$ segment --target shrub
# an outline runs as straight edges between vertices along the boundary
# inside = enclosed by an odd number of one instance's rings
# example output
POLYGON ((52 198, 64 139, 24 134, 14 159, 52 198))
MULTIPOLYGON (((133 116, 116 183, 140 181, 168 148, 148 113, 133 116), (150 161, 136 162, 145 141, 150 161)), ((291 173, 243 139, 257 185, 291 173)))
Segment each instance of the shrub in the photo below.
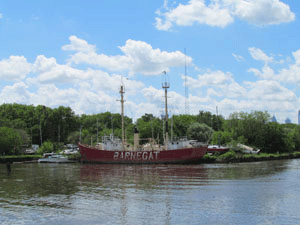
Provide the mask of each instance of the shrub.
POLYGON ((39 148, 37 153, 43 155, 41 154, 53 152, 54 148, 53 143, 49 141, 45 141, 40 148, 39 148))

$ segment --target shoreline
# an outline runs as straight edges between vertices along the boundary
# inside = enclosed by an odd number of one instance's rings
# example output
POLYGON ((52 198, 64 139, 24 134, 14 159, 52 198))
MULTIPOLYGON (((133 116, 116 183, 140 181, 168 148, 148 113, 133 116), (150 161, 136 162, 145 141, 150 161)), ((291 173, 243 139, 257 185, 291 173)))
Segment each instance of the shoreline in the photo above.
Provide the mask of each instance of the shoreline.
MULTIPOLYGON (((217 156, 205 154, 203 158, 192 164, 201 164, 224 163, 235 163, 252 162, 269 161, 276 160, 291 159, 295 159, 300 158, 300 152, 287 153, 269 154, 264 153, 256 154, 245 154, 237 153, 233 151, 229 151, 229 152, 217 156)), ((9 162, 12 163, 37 163, 37 160, 43 156, 37 155, 21 155, 19 156, 0 156, 0 164, 5 164, 9 162)), ((74 161, 78 161, 78 163, 80 163, 80 159, 73 159, 74 161)))
POLYGON ((300 158, 300 152, 287 153, 269 154, 265 153, 255 154, 245 154, 237 153, 233 151, 228 152, 218 156, 208 155, 206 154, 200 161, 200 163, 235 163, 252 162, 271 161, 276 160, 291 159, 295 159, 300 158))

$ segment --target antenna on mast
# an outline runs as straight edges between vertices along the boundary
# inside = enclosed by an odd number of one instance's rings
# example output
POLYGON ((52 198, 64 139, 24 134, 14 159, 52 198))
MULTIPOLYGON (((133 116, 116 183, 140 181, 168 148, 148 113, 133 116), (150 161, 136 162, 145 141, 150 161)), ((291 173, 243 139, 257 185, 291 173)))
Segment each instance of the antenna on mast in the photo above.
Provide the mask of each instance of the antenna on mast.
POLYGON ((165 147, 167 151, 168 135, 168 116, 167 99, 167 90, 170 86, 169 85, 168 78, 166 74, 166 71, 163 71, 164 75, 164 82, 162 84, 162 88, 165 89, 165 122, 166 120, 165 129, 166 136, 165 139, 165 147))
POLYGON ((124 151, 125 136, 124 127, 124 101, 125 103, 124 98, 125 88, 123 83, 123 79, 121 77, 121 83, 120 90, 121 100, 119 100, 121 103, 121 116, 122 122, 121 120, 122 126, 122 145, 124 151))
POLYGON ((188 102, 189 95, 189 91, 187 81, 187 70, 186 55, 186 50, 184 47, 185 61, 185 114, 189 114, 189 100, 188 102))

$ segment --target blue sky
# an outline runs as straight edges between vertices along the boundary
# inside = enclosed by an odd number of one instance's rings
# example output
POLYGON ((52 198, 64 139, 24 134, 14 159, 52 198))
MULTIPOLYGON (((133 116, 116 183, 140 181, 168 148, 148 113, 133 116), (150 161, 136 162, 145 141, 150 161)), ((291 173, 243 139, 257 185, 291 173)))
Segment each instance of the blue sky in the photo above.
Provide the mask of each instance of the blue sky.
POLYGON ((220 114, 227 117, 233 112, 258 110, 267 111, 281 123, 288 117, 296 124, 297 113, 300 108, 299 100, 300 68, 299 16, 300 4, 296 1, 278 0, 196 0, 168 1, 164 0, 142 1, 123 1, 115 0, 105 1, 79 0, 49 1, 11 1, 0 1, 0 103, 42 104, 54 108, 61 105, 69 106, 78 114, 89 114, 110 111, 116 113, 120 112, 119 95, 118 91, 121 83, 125 85, 125 111, 127 116, 135 119, 147 113, 152 113, 158 117, 163 111, 162 71, 167 71, 170 84, 168 104, 171 114, 196 114, 201 110, 216 113, 216 105, 220 114), (185 83, 189 94, 186 99, 185 83), (185 77, 185 65, 187 65, 187 76, 185 77))

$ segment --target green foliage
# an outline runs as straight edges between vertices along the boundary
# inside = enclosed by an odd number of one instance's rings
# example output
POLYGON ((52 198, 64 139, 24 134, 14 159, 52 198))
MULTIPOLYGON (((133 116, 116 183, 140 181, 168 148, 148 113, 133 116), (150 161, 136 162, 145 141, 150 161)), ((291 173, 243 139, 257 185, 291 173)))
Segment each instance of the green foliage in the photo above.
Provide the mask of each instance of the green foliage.
POLYGON ((217 131, 221 130, 222 127, 224 122, 224 118, 222 116, 218 115, 218 116, 213 114, 210 112, 208 112, 200 111, 198 115, 196 117, 196 121, 199 123, 203 123, 209 126, 209 127, 213 128, 213 130, 217 131))
POLYGON ((66 139, 69 133, 78 129, 79 128, 77 120, 78 120, 74 113, 70 107, 65 107, 61 106, 57 109, 53 109, 40 105, 35 107, 31 105, 25 105, 19 104, 13 103, 15 104, 2 104, 0 107, 0 126, 5 126, 10 127, 16 129, 20 129, 25 131, 29 137, 32 137, 32 144, 40 144, 41 140, 50 140, 53 142, 66 142, 66 139))
MULTIPOLYGON (((91 142, 95 144, 97 140, 97 129, 98 131, 98 141, 101 141, 101 136, 113 134, 121 139, 122 133, 121 126, 122 128, 121 119, 121 114, 113 114, 109 112, 104 112, 106 113, 102 113, 91 115, 87 115, 83 114, 79 119, 78 117, 78 123, 79 123, 78 127, 82 126, 82 130, 81 139, 82 143, 90 144, 91 142)), ((125 116, 124 119, 125 134, 127 139, 132 139, 133 135, 132 131, 133 129, 132 119, 125 116)), ((72 141, 75 141, 75 138, 73 136, 72 141)), ((78 138, 77 141, 78 143, 78 138)))
POLYGON ((39 158, 43 155, 10 155, 8 156, 0 156, 1 158, 6 159, 10 159, 21 158, 25 158, 29 159, 34 158, 39 158))
POLYGON ((175 115, 171 118, 173 119, 173 124, 174 136, 180 137, 187 136, 187 131, 190 125, 197 122, 197 120, 196 116, 190 115, 175 115))
POLYGON ((283 128, 283 126, 275 122, 270 122, 270 116, 268 112, 253 111, 255 112, 247 113, 243 112, 231 114, 228 120, 224 124, 224 129, 232 133, 233 135, 233 140, 235 140, 239 143, 241 143, 261 149, 263 153, 264 152, 268 153, 293 151, 294 147, 293 139, 293 135, 289 134, 291 131, 283 128))
POLYGON ((80 131, 75 131, 71 133, 70 133, 67 138, 67 143, 73 144, 77 144, 79 140, 80 136, 80 131))
POLYGON ((211 143, 214 145, 226 145, 231 142, 233 137, 232 138, 232 133, 228 131, 215 131, 213 134, 211 143))
POLYGON ((80 152, 77 152, 77 153, 70 155, 66 156, 68 157, 68 159, 74 160, 78 160, 82 157, 81 156, 80 152))
POLYGON ((0 163, 15 162, 21 162, 35 160, 42 157, 41 155, 11 155, 7 156, 0 156, 0 163))
POLYGON ((41 155, 45 153, 50 153, 54 151, 54 147, 52 142, 48 141, 44 141, 46 142, 43 142, 42 146, 38 149, 37 153, 41 155))
POLYGON ((266 124, 263 135, 264 135, 263 140, 262 146, 261 148, 263 152, 268 153, 286 152, 290 150, 290 149, 286 148, 289 146, 285 146, 286 142, 285 143, 286 134, 283 129, 281 125, 275 122, 271 122, 267 124, 266 124))
POLYGON ((20 134, 15 129, 7 127, 0 127, 0 155, 16 155, 20 153, 22 146, 23 143, 20 134))
POLYGON ((297 125, 293 130, 291 133, 293 134, 292 138, 294 143, 294 149, 295 151, 299 151, 300 149, 300 125, 297 125))
MULTIPOLYGON (((112 133, 121 138, 121 115, 108 112, 91 115, 85 115, 77 116, 70 107, 61 106, 54 109, 40 105, 37 106, 17 104, 0 104, 0 154, 20 154, 23 145, 39 144, 43 141, 47 140, 53 143, 53 151, 60 149, 63 144, 71 143, 76 144, 79 140, 79 133, 80 127, 82 128, 81 137, 82 142, 88 144, 97 142, 97 136, 99 141, 101 141, 101 137, 112 133)), ((293 124, 286 124, 270 123, 270 116, 268 112, 254 111, 250 113, 242 112, 236 112, 231 114, 227 120, 220 116, 215 115, 210 112, 200 111, 198 115, 174 115, 169 120, 168 128, 170 136, 173 129, 173 137, 177 137, 188 136, 193 139, 209 141, 212 140, 212 144, 231 145, 235 146, 238 142, 244 144, 257 148, 266 153, 282 153, 287 152, 300 151, 300 126, 293 124), (201 131, 197 131, 197 125, 194 124, 206 124, 205 128, 208 133, 201 131), (216 130, 211 137, 210 129, 216 130)), ((132 118, 124 117, 126 139, 131 142, 133 138, 133 134, 134 126, 137 126, 141 138, 155 138, 159 143, 163 143, 163 126, 164 122, 159 118, 155 117, 151 114, 146 114, 138 118, 136 124, 132 124, 132 118)))
POLYGON ((189 139, 197 140, 198 141, 207 143, 211 140, 213 133, 213 129, 205 124, 195 123, 194 123, 190 125, 187 131, 187 135, 189 139))
POLYGON ((263 137, 264 139, 264 129, 270 118, 270 115, 266 112, 255 111, 251 113, 240 112, 231 114, 229 118, 226 122, 224 128, 225 126, 225 130, 232 132, 233 136, 233 139, 237 140, 239 136, 240 138, 242 135, 245 139, 247 145, 253 145, 259 147, 263 147, 264 142, 263 137))
POLYGON ((232 151, 229 151, 219 156, 218 159, 223 160, 229 161, 237 158, 237 154, 236 152, 231 150, 232 151))
MULTIPOLYGON (((136 123, 140 135, 141 143, 145 142, 147 141, 142 139, 152 138, 156 140, 157 142, 162 143, 163 141, 163 121, 160 119, 156 117, 155 117, 151 114, 145 114, 145 115, 138 119, 136 123)), ((133 131, 134 127, 132 126, 131 134, 133 131)))

